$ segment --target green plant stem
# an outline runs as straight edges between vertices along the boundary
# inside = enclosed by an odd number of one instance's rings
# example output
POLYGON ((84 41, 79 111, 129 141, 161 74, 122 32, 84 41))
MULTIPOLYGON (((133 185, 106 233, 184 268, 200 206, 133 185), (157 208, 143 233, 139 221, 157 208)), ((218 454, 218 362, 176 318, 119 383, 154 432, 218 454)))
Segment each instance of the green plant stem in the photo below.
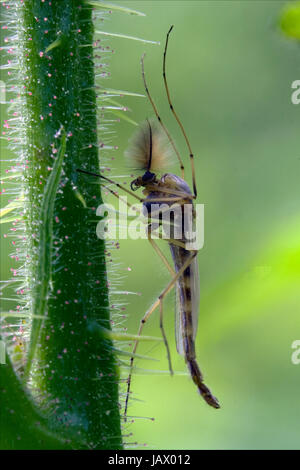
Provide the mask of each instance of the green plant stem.
POLYGON ((88 165, 91 170, 98 171, 98 153, 96 125, 96 98, 94 89, 93 38, 92 7, 80 0, 52 0, 51 4, 37 0, 28 0, 18 6, 19 28, 23 33, 19 44, 23 90, 23 135, 26 166, 24 177, 27 251, 29 255, 26 265, 27 283, 29 290, 28 308, 35 315, 41 315, 40 300, 42 295, 45 320, 32 321, 27 370, 30 375, 30 389, 47 419, 49 432, 55 432, 62 439, 68 439, 68 445, 78 448, 117 449, 122 448, 118 395, 118 372, 111 340, 105 335, 99 335, 99 326, 110 330, 110 324, 104 243, 97 239, 94 225, 89 222, 97 207, 102 201, 99 188, 76 173, 76 168, 88 165), (67 137, 63 168, 57 191, 46 192, 58 155, 59 140, 58 132, 63 124, 67 137), (54 220, 50 218, 52 207, 54 212, 54 220), (81 201, 75 194, 80 191, 81 201))
POLYGON ((72 447, 68 443, 49 431, 48 426, 47 419, 40 415, 32 400, 29 395, 25 393, 21 383, 14 373, 12 366, 9 359, 6 364, 1 364, 0 369, 0 385, 1 407, 0 422, 1 426, 0 441, 0 446, 1 450, 8 449, 32 449, 36 450, 55 449, 67 449, 72 447))

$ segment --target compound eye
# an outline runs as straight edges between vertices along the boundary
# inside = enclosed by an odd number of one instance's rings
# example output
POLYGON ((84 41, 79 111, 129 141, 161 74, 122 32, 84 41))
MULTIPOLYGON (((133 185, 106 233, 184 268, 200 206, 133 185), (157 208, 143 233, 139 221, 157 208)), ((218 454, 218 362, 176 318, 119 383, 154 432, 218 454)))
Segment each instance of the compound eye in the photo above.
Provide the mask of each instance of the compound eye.
POLYGON ((155 176, 155 174, 151 172, 148 170, 147 170, 142 177, 143 182, 149 182, 153 180, 154 180, 155 176))
POLYGON ((133 180, 130 185, 132 191, 136 191, 138 189, 138 185, 136 184, 136 180, 133 180))

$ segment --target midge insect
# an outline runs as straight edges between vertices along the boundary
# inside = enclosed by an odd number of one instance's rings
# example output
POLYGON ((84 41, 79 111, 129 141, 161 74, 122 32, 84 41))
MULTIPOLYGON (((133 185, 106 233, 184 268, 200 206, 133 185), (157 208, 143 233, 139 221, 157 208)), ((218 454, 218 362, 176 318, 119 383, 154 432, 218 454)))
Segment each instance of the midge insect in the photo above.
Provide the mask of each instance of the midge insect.
MULTIPOLYGON (((104 176, 78 169, 80 172, 99 177, 106 182, 114 185, 133 196, 143 204, 143 211, 148 217, 147 231, 148 239, 154 249, 171 274, 172 278, 156 300, 141 319, 138 334, 140 336, 147 321, 154 311, 159 307, 160 313, 160 327, 167 353, 170 373, 173 374, 170 352, 163 324, 163 302, 167 294, 175 287, 176 293, 176 342, 177 350, 184 358, 192 378, 197 387, 200 394, 209 405, 215 408, 220 408, 219 403, 205 384, 196 359, 195 344, 199 311, 199 271, 197 259, 197 250, 188 250, 186 233, 190 229, 188 220, 184 216, 185 205, 192 205, 197 196, 197 193, 193 153, 185 131, 172 104, 166 76, 166 58, 169 36, 173 28, 172 25, 167 34, 163 58, 163 79, 170 108, 181 130, 188 149, 191 166, 193 189, 193 193, 184 179, 184 165, 179 153, 172 139, 159 114, 148 88, 145 76, 144 65, 144 54, 141 60, 142 74, 145 90, 154 111, 156 119, 147 119, 137 130, 126 153, 129 163, 137 169, 144 171, 143 175, 138 177, 131 182, 131 191, 119 184, 104 176), (168 241, 174 265, 174 269, 151 236, 161 229, 162 213, 170 211, 171 229, 168 241), (156 175, 169 163, 172 155, 176 155, 181 171, 181 177, 170 173, 163 174, 160 178, 156 175), (175 229, 178 222, 171 213, 175 202, 180 208, 179 222, 183 225, 182 235, 179 239, 175 237, 175 229), (135 191, 141 188, 144 198, 138 197, 135 191), (156 208, 159 202, 159 211, 151 211, 153 204, 156 208)), ((138 345, 138 339, 134 345, 130 362, 130 370, 127 382, 127 391, 124 416, 126 422, 132 378, 134 359, 138 345)), ((107 190, 119 198, 118 194, 104 184, 107 190)), ((193 210, 193 220, 196 214, 193 210)))

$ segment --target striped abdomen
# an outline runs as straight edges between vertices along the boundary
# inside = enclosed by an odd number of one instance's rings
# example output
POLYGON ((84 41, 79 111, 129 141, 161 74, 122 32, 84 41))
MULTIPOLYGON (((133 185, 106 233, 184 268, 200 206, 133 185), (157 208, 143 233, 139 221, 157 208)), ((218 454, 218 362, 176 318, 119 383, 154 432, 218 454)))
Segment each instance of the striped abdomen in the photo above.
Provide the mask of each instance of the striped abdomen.
MULTIPOLYGON (((201 395, 209 405, 215 408, 220 407, 217 399, 213 396, 208 388, 203 381, 203 377, 196 360, 195 345, 195 340, 197 329, 197 324, 199 309, 199 275, 198 270, 197 257, 194 257, 190 264, 179 278, 176 285, 177 306, 176 317, 176 340, 178 352, 184 356, 191 375, 194 382, 196 384, 201 395)), ((177 273, 193 253, 171 243, 169 243, 175 267, 177 273)))

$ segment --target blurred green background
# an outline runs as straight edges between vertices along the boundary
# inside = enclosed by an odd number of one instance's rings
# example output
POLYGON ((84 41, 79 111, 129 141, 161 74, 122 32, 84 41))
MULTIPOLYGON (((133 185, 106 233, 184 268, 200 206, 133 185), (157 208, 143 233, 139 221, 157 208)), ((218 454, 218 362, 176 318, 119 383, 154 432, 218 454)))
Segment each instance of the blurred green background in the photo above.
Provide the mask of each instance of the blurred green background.
MULTIPOLYGON (((162 116, 183 155, 188 170, 187 179, 191 181, 186 148, 177 126, 168 108, 162 77, 162 58, 165 36, 171 24, 175 25, 170 39, 167 68, 169 85, 175 106, 188 134, 195 156, 199 201, 205 204, 205 245, 199 254, 201 289, 201 304, 196 348, 200 366, 208 384, 221 403, 221 410, 210 409, 199 396, 186 370, 183 358, 176 353, 174 329, 174 297, 170 294, 165 306, 165 325, 172 352, 173 366, 179 374, 169 377, 165 350, 162 343, 141 344, 138 352, 157 358, 160 362, 136 361, 141 372, 134 375, 132 389, 136 401, 132 400, 129 411, 130 416, 154 417, 155 421, 139 418, 124 433, 134 432, 125 441, 158 449, 299 449, 299 411, 300 365, 291 364, 292 342, 300 338, 300 199, 299 195, 300 163, 300 107, 291 103, 292 82, 300 78, 300 46, 283 37, 278 27, 278 17, 286 1, 169 1, 121 1, 117 3, 145 12, 147 16, 139 18, 114 12, 101 29, 161 41, 160 46, 112 38, 109 43, 115 51, 111 58, 111 79, 106 83, 109 87, 143 93, 139 58, 146 51, 145 66, 149 87, 162 116)), ((142 294, 120 298, 127 303, 127 326, 129 333, 136 333, 140 318, 169 281, 169 274, 146 240, 125 240, 113 253, 115 275, 123 289, 142 294)), ((113 145, 118 145, 114 160, 108 161, 111 175, 125 175, 117 181, 130 181, 123 155, 135 126, 123 120, 117 126, 113 145)), ((122 102, 132 110, 126 115, 138 122, 153 114, 146 98, 126 98, 122 102)), ((160 336, 157 312, 145 327, 145 334, 160 336)), ((3 254, 9 245, 2 245, 2 279, 8 276, 8 258, 3 254)), ((168 256, 168 247, 161 243, 161 247, 168 256)), ((176 166, 170 169, 179 174, 176 166)))

